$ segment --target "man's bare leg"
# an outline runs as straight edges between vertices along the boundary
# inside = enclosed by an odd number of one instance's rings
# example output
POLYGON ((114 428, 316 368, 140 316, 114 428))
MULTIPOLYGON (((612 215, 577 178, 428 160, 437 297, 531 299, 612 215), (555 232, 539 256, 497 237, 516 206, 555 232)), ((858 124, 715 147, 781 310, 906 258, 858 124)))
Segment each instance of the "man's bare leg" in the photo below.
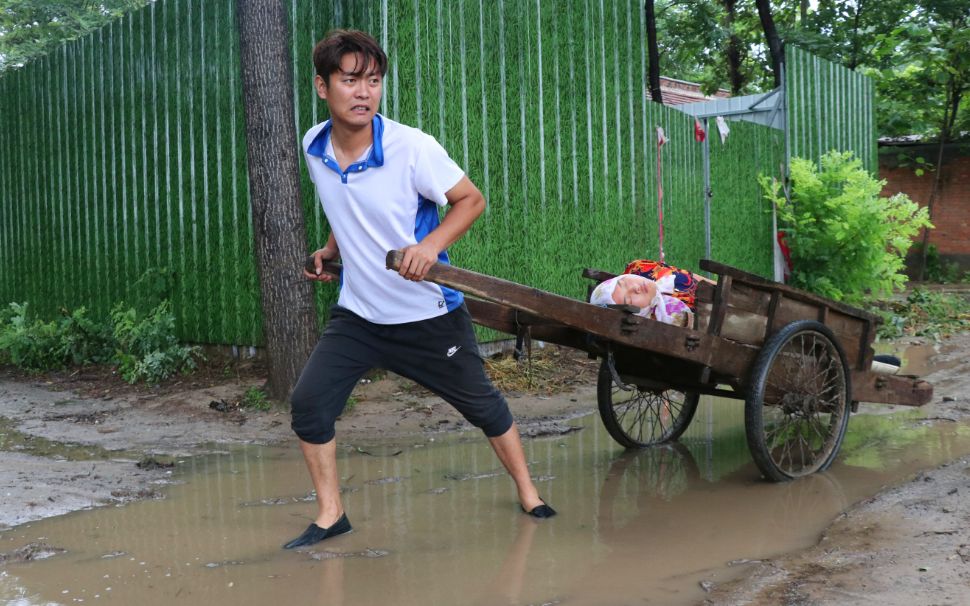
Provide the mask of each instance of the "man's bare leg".
POLYGON ((520 502, 525 511, 531 511, 543 503, 531 478, 527 465, 519 433, 514 422, 509 430, 500 436, 488 438, 496 454, 516 484, 520 502))
POLYGON ((301 448, 317 494, 318 511, 315 521, 299 536, 284 545, 284 550, 311 545, 322 540, 351 531, 352 527, 344 514, 339 492, 339 481, 336 464, 336 444, 334 439, 324 444, 313 444, 300 440, 301 448))
POLYGON ((336 440, 334 438, 325 444, 313 444, 300 440, 300 446, 306 462, 316 493, 318 512, 315 522, 320 528, 328 528, 342 516, 344 512, 339 491, 339 480, 336 462, 336 440))

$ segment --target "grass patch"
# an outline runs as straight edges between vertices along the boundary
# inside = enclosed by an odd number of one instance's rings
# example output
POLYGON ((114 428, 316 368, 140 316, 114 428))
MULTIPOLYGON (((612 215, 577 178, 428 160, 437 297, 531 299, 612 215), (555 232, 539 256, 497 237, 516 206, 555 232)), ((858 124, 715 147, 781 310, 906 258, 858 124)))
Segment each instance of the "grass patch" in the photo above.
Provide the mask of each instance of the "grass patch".
POLYGON ((891 339, 906 336, 922 336, 937 339, 945 338, 956 332, 966 331, 970 326, 970 303, 961 296, 931 291, 920 288, 916 288, 909 293, 905 299, 879 303, 874 311, 883 317, 884 322, 879 328, 878 335, 880 339, 891 339))
POLYGON ((246 410, 267 411, 271 409, 271 403, 264 391, 257 387, 251 387, 245 391, 239 405, 246 410))
POLYGON ((531 355, 517 360, 510 354, 503 354, 485 360, 485 369, 494 384, 501 392, 534 395, 548 395, 573 389, 579 385, 588 383, 595 379, 596 362, 586 359, 583 354, 552 347, 533 350, 531 355))
POLYGON ((351 395, 347 400, 343 410, 342 411, 340 417, 351 413, 359 402, 359 398, 355 396, 351 395))

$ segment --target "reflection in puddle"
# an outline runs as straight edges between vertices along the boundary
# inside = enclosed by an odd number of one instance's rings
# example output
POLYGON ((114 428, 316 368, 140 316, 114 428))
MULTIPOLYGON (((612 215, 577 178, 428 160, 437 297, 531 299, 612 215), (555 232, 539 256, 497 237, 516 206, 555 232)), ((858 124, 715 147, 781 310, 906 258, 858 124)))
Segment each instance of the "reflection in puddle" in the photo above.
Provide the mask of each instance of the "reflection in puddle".
POLYGON ((526 451, 543 496, 562 513, 552 520, 538 521, 520 514, 512 481, 496 471, 497 462, 484 440, 471 442, 455 436, 408 448, 391 457, 350 453, 338 459, 345 504, 356 531, 302 552, 283 552, 279 545, 306 525, 316 509, 307 499, 307 479, 298 448, 251 447, 223 456, 188 460, 181 472, 187 484, 172 487, 166 500, 71 514, 0 533, 0 554, 40 541, 68 551, 44 561, 8 564, 0 572, 0 600, 18 606, 87 603, 151 606, 175 603, 225 605, 290 603, 322 605, 395 604, 692 604, 704 599, 700 581, 722 582, 743 573, 743 564, 813 544, 824 527, 844 508, 919 469, 970 452, 969 428, 953 423, 922 427, 914 418, 919 413, 854 416, 841 456, 832 471, 785 485, 760 482, 745 443, 741 402, 704 400, 682 444, 626 453, 608 437, 595 416, 575 421, 584 429, 564 436, 526 441, 526 451))

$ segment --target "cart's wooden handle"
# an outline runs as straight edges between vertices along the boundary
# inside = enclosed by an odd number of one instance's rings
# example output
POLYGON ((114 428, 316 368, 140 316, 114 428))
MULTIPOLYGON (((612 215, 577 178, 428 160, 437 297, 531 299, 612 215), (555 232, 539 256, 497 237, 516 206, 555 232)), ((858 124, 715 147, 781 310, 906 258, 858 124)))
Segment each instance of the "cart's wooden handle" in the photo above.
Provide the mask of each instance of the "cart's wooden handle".
MULTIPOLYGON (((338 277, 341 275, 342 265, 338 263, 325 261, 322 265, 323 272, 331 274, 338 277)), ((304 268, 308 273, 315 274, 316 270, 315 265, 315 261, 313 255, 309 255, 306 260, 304 268)))
MULTIPOLYGON (((399 271, 404 258, 404 252, 401 250, 389 250, 386 256, 386 269, 395 271, 399 271)), ((442 274, 439 270, 440 264, 436 262, 429 269, 423 280, 438 283, 438 280, 442 278, 442 274)), ((446 269, 450 269, 452 266, 446 266, 446 269)))

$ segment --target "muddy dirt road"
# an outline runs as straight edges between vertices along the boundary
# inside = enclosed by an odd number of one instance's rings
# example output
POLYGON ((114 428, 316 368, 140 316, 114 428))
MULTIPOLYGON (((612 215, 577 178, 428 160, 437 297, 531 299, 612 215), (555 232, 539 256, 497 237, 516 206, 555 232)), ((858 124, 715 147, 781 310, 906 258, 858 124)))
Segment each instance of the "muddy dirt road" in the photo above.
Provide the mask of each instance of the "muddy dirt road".
MULTIPOLYGON (((834 472, 815 480, 778 487, 757 481, 733 418, 699 414, 682 450, 626 455, 601 432, 596 419, 576 418, 594 408, 592 372, 578 378, 570 391, 509 398, 528 439, 529 456, 541 469, 543 488, 565 511, 555 525, 522 528, 504 481, 480 441, 448 407, 403 384, 385 379, 366 386, 356 407, 340 421, 348 496, 367 517, 353 542, 316 555, 328 564, 317 571, 313 586, 334 588, 324 580, 339 568, 347 604, 363 603, 356 576, 374 572, 364 564, 383 550, 434 569, 450 559, 483 567, 504 590, 496 594, 481 586, 473 592, 478 603, 682 604, 964 604, 970 563, 970 456, 970 335, 958 335, 932 354, 928 362, 937 397, 917 415, 884 407, 867 409, 850 424, 850 436, 834 472), (400 537, 447 519, 458 543, 421 539, 417 551, 400 537), (475 529, 457 531, 462 511, 475 511, 475 529), (377 464, 391 453, 393 471, 377 464), (746 515, 755 507, 768 507, 761 515, 746 515), (427 461, 414 453, 440 453, 427 461), (424 507, 438 504, 426 520, 424 507), (690 530, 680 516, 691 515, 690 530), (481 545, 470 552, 458 545, 481 545), (416 490, 416 477, 428 479, 416 490)), ((228 384, 162 397, 91 400, 40 385, 6 380, 0 383, 0 595, 20 605, 75 602, 99 591, 98 583, 78 577, 60 602, 46 601, 23 588, 40 588, 63 561, 70 571, 118 551, 121 541, 90 538, 105 532, 79 532, 73 515, 35 524, 29 522, 95 506, 141 500, 136 506, 83 513, 87 528, 112 527, 130 516, 149 519, 184 515, 186 503, 208 503, 212 494, 233 494, 230 505, 205 512, 197 536, 231 535, 239 520, 257 514, 261 525, 232 549, 201 548, 180 567, 144 573, 179 577, 182 590, 213 603, 248 603, 205 593, 212 577, 190 575, 184 564, 214 564, 235 587, 251 583, 254 559, 267 578, 297 574, 281 569, 276 541, 308 513, 302 468, 286 447, 261 446, 291 441, 286 414, 219 412, 208 404, 237 398, 247 385, 228 384), (15 563, 44 553, 44 538, 60 537, 67 552, 38 563, 15 563), (266 467, 275 459, 289 461, 285 467, 266 467), (264 488, 254 476, 273 478, 264 488), (266 514, 284 507, 290 515, 266 514), (242 506, 268 500, 264 507, 242 506)), ((413 603, 443 603, 450 591, 467 590, 467 578, 457 574, 451 583, 394 567, 389 572, 439 584, 431 594, 422 594, 418 580, 405 587, 413 603)), ((131 595, 155 581, 132 575, 131 595)), ((115 575, 138 555, 117 556, 115 575)), ((159 604, 175 594, 159 594, 159 604)))

